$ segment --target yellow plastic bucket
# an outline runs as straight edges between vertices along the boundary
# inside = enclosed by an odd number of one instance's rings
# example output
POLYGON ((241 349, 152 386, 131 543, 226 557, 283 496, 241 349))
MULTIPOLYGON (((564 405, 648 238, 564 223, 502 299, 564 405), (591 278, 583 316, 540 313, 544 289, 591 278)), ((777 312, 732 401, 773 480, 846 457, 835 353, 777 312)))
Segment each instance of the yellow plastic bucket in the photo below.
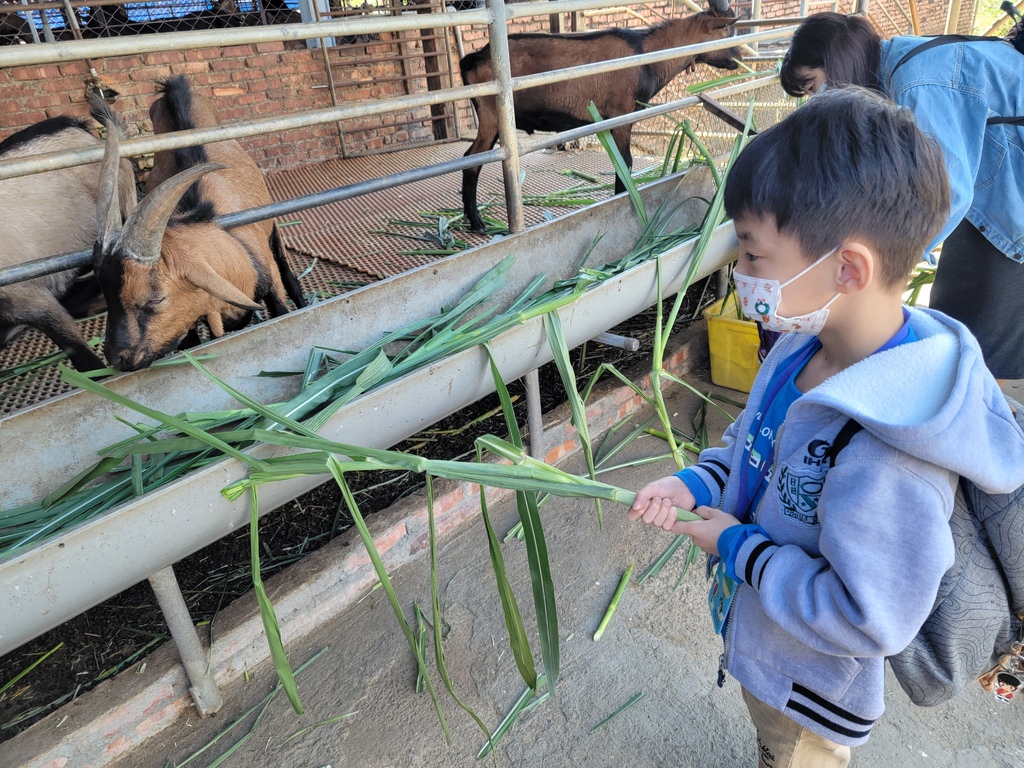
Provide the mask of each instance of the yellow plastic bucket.
POLYGON ((710 354, 711 380, 717 385, 744 392, 750 392, 760 364, 758 360, 759 338, 756 324, 741 317, 735 294, 730 294, 704 310, 703 316, 707 322, 710 354))

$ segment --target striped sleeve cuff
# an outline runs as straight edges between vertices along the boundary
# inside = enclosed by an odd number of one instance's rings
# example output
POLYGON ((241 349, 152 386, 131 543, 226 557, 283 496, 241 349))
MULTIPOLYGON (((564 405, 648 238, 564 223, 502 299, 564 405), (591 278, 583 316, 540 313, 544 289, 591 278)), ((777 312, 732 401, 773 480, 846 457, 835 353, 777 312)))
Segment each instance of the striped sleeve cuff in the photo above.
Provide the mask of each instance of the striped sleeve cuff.
POLYGON ((759 591, 761 581, 768 563, 779 547, 760 531, 746 538, 739 547, 735 557, 734 566, 735 572, 742 581, 759 591))
POLYGON ((683 481, 694 497, 695 501, 695 506, 708 506, 711 500, 711 494, 707 487, 691 468, 686 468, 676 473, 676 476, 683 481))
POLYGON ((705 461, 676 473, 676 476, 683 480, 694 496, 698 506, 720 507, 729 475, 728 467, 721 462, 715 460, 705 461))
POLYGON ((743 574, 736 570, 736 560, 737 554, 744 542, 753 536, 759 535, 763 538, 767 538, 767 533, 757 525, 747 524, 729 526, 720 534, 717 545, 719 555, 725 565, 727 575, 738 583, 744 583, 743 574))

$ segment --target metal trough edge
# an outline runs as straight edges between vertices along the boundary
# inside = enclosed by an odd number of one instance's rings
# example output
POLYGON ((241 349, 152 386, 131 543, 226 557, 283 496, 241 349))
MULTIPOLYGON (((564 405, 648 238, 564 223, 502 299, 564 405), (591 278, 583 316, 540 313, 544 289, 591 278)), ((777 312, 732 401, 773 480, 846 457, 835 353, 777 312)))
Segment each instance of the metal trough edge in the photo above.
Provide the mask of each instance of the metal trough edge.
MULTIPOLYGON (((287 396, 280 379, 251 378, 263 357, 275 369, 300 369, 312 344, 361 348, 405 322, 431 314, 461 295, 509 252, 517 253, 517 262, 499 302, 509 302, 539 271, 556 280, 571 275, 597 235, 604 235, 589 264, 602 264, 631 249, 639 228, 626 196, 621 196, 524 232, 205 345, 202 351, 219 354, 209 366, 220 376, 267 403, 287 396)), ((219 490, 246 473, 239 461, 226 459, 0 563, 0 655, 248 523, 248 503, 225 500, 219 490)), ((485 353, 473 348, 364 395, 339 411, 321 433, 328 437, 368 447, 387 447, 494 391, 485 353)), ((25 472, 33 472, 31 457, 14 462, 11 445, 23 447, 32 434, 67 435, 66 446, 47 445, 41 457, 60 455, 64 469, 45 466, 43 472, 59 482, 94 460, 95 450, 124 437, 127 429, 110 418, 119 409, 88 393, 76 392, 0 421, 5 479, 23 480, 25 472)), ((656 264, 650 261, 596 287, 559 312, 570 348, 651 306, 656 300, 656 264)), ((112 379, 108 385, 127 396, 168 412, 232 407, 226 396, 190 367, 136 372, 112 379)), ((494 358, 509 381, 551 360, 540 317, 493 340, 494 358)), ((708 174, 698 172, 650 185, 643 190, 650 211, 665 201, 707 195, 708 174)), ((737 245, 731 223, 717 229, 697 276, 707 276, 734 258, 737 245)), ((327 478, 299 478, 262 487, 261 508, 267 512, 320 484, 327 478)), ((664 295, 675 294, 687 269, 695 239, 662 255, 664 295)), ((676 214, 680 221, 695 220, 698 209, 687 203, 676 214)), ((263 445, 251 450, 257 457, 276 455, 284 451, 263 445)))

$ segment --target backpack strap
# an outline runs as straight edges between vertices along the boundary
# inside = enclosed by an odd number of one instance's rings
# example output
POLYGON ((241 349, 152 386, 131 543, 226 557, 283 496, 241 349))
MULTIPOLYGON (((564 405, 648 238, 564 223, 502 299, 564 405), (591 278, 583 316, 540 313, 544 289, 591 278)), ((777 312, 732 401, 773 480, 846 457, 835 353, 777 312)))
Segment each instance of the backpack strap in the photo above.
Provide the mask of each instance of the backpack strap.
MULTIPOLYGON (((935 36, 926 42, 915 47, 905 54, 892 70, 890 76, 911 59, 920 54, 934 47, 949 44, 971 42, 1006 42, 1003 38, 992 36, 987 36, 952 34, 935 36)), ((1024 117, 1018 116, 989 118, 985 125, 1013 125, 1020 126, 1024 125, 1024 117)))
POLYGON ((829 466, 834 467, 839 454, 849 443, 854 436, 863 429, 862 425, 854 419, 849 419, 844 425, 825 452, 825 456, 829 461, 829 466))

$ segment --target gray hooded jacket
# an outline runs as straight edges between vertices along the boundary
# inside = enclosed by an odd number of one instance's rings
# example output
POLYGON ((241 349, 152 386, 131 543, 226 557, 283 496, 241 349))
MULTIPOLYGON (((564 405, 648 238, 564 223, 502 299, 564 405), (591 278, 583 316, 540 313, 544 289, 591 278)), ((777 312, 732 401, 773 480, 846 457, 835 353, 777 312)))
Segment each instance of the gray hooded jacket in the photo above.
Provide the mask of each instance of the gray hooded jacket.
MULTIPOLYGON (((957 478, 962 475, 988 493, 1008 493, 1024 484, 1024 435, 984 362, 976 341, 962 324, 930 310, 911 309, 910 323, 918 340, 872 355, 808 391, 791 406, 777 435, 775 468, 752 520, 769 534, 748 537, 737 553, 735 570, 745 580, 736 593, 725 635, 725 668, 756 697, 824 738, 853 747, 864 742, 884 708, 884 661, 907 646, 932 610, 941 578, 954 562, 950 520, 957 478), (824 451, 851 417, 863 426, 830 469, 824 451)), ((744 442, 755 408, 747 408, 723 436, 724 446, 705 450, 693 470, 712 494, 711 504, 735 515, 744 442)), ((786 333, 765 361, 750 394, 749 403, 760 403, 766 385, 780 362, 809 342, 809 337, 786 333)))

